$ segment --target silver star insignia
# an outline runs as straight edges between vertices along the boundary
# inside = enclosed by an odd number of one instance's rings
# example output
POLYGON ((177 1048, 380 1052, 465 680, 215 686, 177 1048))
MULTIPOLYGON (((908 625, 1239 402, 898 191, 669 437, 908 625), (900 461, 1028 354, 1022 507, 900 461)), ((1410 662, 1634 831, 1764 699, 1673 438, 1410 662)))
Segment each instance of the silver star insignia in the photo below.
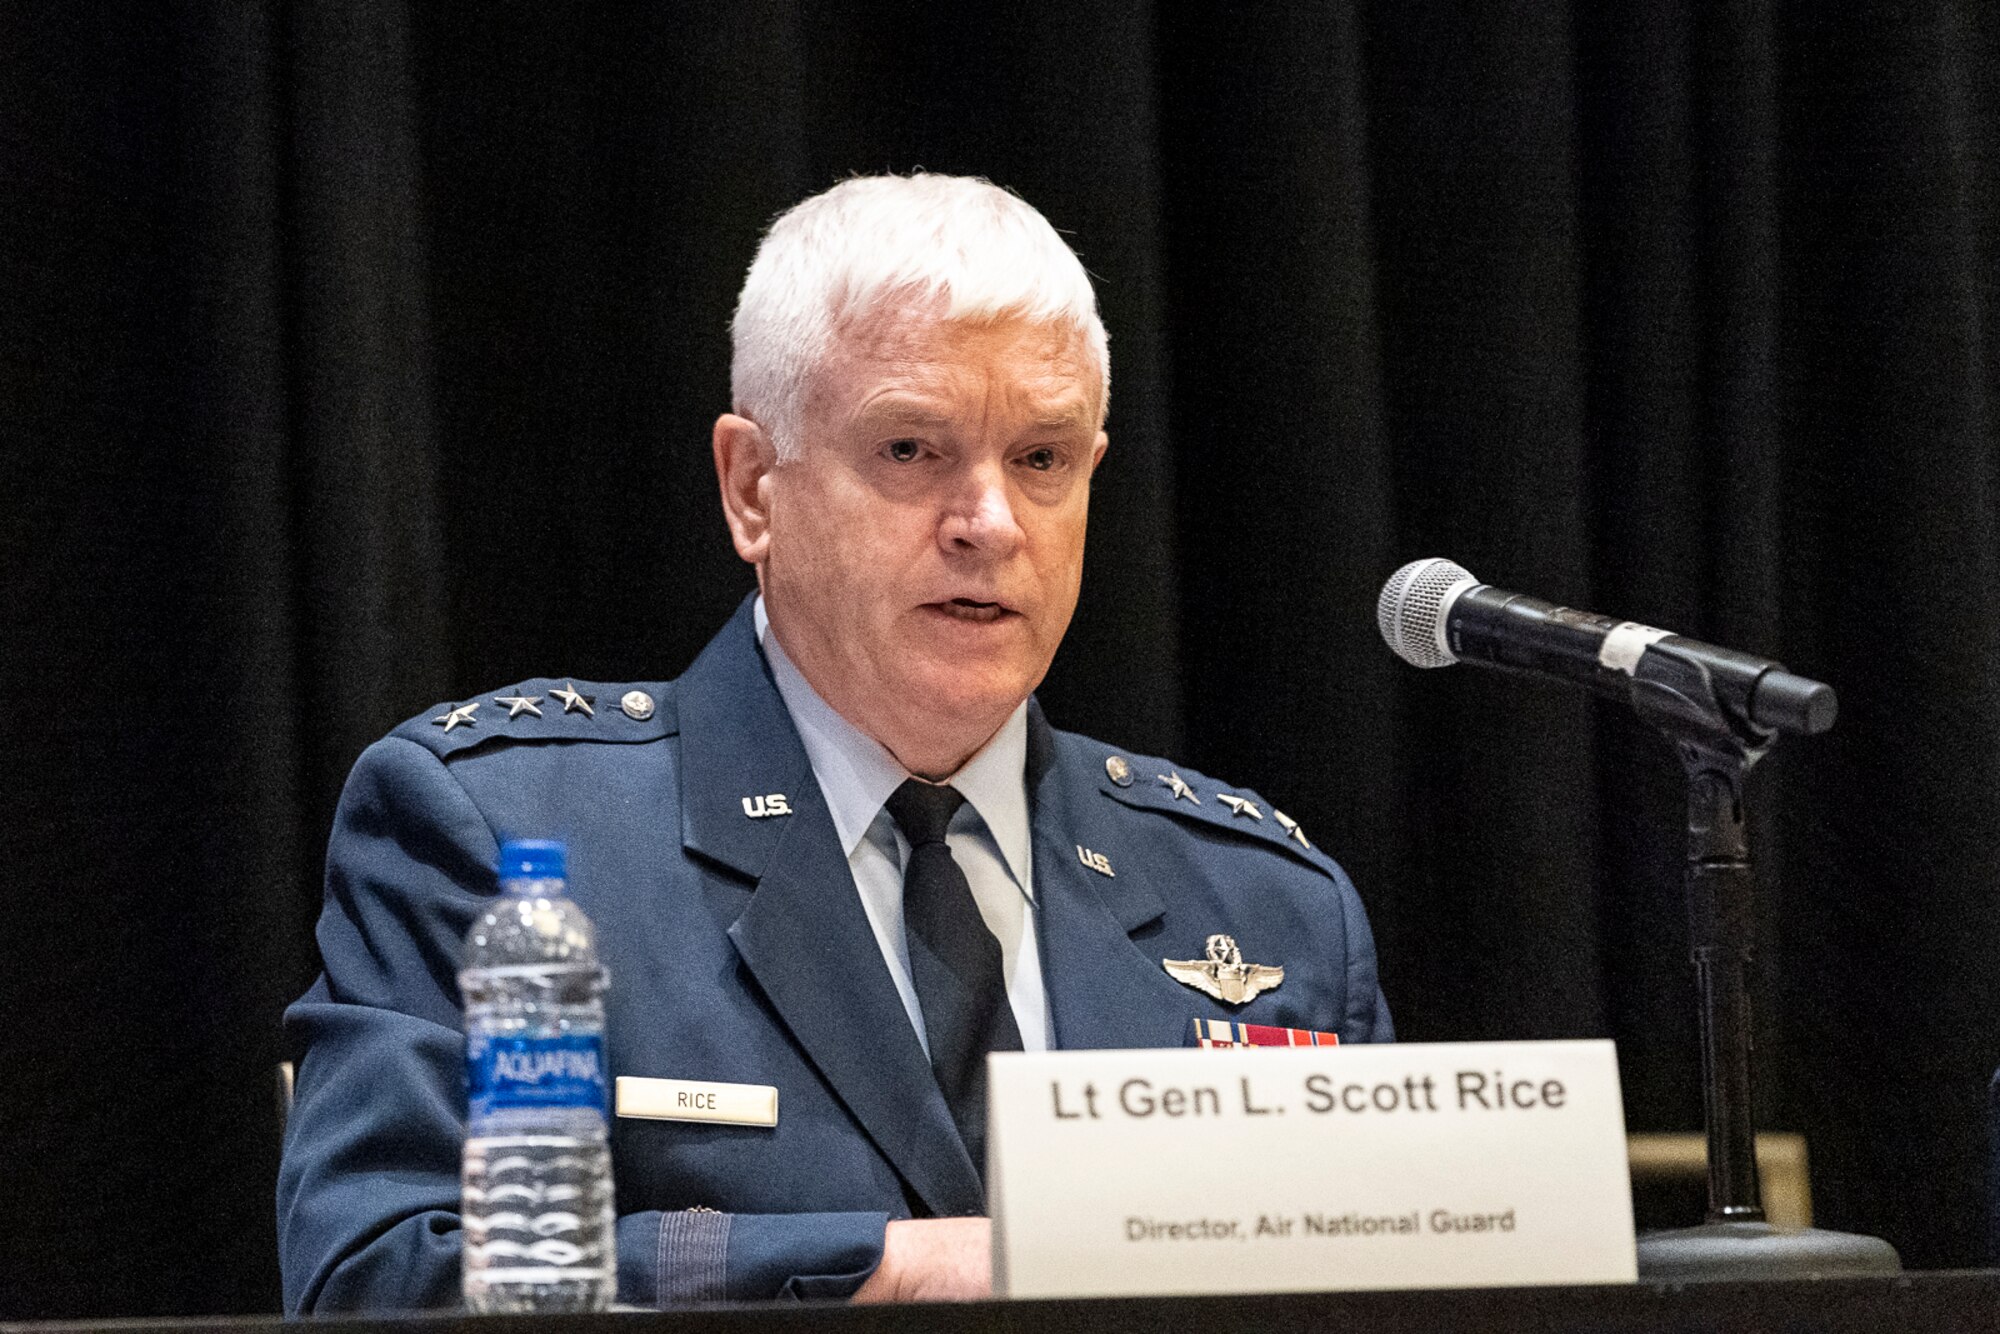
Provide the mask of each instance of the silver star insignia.
POLYGON ((584 695, 577 691, 572 680, 566 683, 565 688, 549 692, 551 697, 561 700, 564 706, 563 711, 566 714, 580 708, 586 715, 594 718, 593 697, 584 695))
POLYGON ((1216 798, 1228 807, 1238 816, 1247 815, 1260 821, 1264 818, 1261 811, 1251 800, 1225 793, 1219 793, 1216 798))
POLYGON ((1302 846, 1310 850, 1312 846, 1297 822, 1274 807, 1273 816, 1290 838, 1294 839, 1302 846))
POLYGON ((1167 775, 1156 775, 1159 781, 1170 788, 1172 799, 1186 799, 1197 805, 1202 803, 1191 787, 1176 771, 1167 775))
POLYGON ((476 726, 476 711, 479 706, 478 700, 451 709, 445 714, 431 720, 434 725, 442 726, 447 734, 458 725, 476 726))
POLYGON ((494 702, 508 708, 508 718, 513 719, 525 710, 537 717, 543 716, 538 702, 540 696, 512 696, 510 697, 495 697, 494 702))

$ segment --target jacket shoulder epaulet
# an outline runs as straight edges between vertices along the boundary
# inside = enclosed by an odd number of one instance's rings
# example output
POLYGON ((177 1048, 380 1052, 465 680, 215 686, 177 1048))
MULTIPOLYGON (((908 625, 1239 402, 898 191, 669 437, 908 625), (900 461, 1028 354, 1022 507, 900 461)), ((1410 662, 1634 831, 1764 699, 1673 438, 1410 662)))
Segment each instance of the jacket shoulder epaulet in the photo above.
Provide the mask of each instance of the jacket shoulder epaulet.
POLYGON ((1132 754, 1075 734, 1062 734, 1069 761, 1089 768, 1101 795, 1126 807, 1216 829, 1226 835, 1285 854, 1319 870, 1340 875, 1339 867, 1312 842, 1300 824, 1250 788, 1225 783, 1162 758, 1132 754))
POLYGON ((626 743, 658 740, 678 732, 672 682, 610 684, 561 678, 536 678, 508 688, 441 703, 407 720, 390 734, 423 746, 446 760, 496 742, 571 742, 626 743))

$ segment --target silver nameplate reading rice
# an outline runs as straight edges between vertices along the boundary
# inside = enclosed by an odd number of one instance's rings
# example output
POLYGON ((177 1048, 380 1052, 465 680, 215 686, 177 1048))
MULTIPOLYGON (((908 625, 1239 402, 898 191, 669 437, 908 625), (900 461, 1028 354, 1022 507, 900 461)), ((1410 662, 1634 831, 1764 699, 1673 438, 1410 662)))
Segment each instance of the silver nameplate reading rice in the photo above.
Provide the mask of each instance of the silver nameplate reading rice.
POLYGON ((615 1082, 616 1114, 621 1117, 775 1127, 778 1117, 778 1089, 774 1086, 718 1082, 618 1076, 615 1082))

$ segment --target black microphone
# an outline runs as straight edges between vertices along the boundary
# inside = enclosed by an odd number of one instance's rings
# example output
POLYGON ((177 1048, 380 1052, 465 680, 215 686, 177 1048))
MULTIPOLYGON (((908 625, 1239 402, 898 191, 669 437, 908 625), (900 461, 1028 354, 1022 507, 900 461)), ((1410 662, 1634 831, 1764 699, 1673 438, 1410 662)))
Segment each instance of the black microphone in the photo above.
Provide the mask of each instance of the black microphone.
POLYGON ((1406 564, 1387 581, 1378 600, 1378 624, 1384 640, 1400 657, 1418 667, 1438 667, 1464 660, 1533 675, 1557 677, 1629 702, 1648 654, 1662 654, 1702 670, 1711 680, 1716 699, 1738 719, 1761 731, 1810 735, 1827 731, 1835 721, 1838 701, 1831 686, 1793 674, 1779 663, 1630 622, 1579 611, 1485 585, 1451 560, 1432 558, 1406 564))

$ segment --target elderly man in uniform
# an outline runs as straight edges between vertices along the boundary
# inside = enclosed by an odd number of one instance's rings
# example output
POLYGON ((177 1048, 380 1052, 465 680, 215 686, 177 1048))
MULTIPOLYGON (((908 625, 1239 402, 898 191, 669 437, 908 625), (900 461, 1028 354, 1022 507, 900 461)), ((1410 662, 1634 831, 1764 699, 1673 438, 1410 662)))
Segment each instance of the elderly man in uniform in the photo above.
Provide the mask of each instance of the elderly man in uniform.
POLYGON ((594 921, 609 974, 608 1053, 615 1074, 776 1087, 775 1126, 618 1119, 613 1132, 620 1299, 643 1304, 770 1297, 904 1299, 982 1296, 990 1279, 983 1178, 985 1056, 990 1051, 1187 1045, 1199 1020, 1283 1025, 1370 1042, 1392 1036, 1365 914, 1348 880, 1295 823, 1250 791, 1051 728, 1033 701, 1077 604, 1091 476, 1106 452, 1107 341, 1083 267, 1036 210, 984 181, 926 175, 849 180, 783 214, 759 247, 734 319, 733 410, 716 421, 712 446, 729 530, 759 589, 678 681, 609 685, 538 679, 427 711, 366 751, 346 786, 329 851, 320 979, 286 1019, 302 1055, 278 1196, 287 1309, 300 1312, 455 1303, 463 1035, 455 976, 463 934, 496 890, 497 837, 546 835, 569 841, 574 897, 594 921))

